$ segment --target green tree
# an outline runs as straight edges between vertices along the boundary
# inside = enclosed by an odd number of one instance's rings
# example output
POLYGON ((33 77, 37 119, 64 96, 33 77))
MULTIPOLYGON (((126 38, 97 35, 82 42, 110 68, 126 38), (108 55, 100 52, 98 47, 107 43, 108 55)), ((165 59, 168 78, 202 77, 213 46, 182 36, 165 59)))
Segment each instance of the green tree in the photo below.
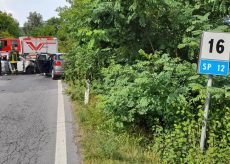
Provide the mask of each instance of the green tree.
POLYGON ((0 10, 0 37, 19 37, 20 33, 19 24, 12 16, 11 14, 6 14, 8 13, 2 12, 0 10))
POLYGON ((191 1, 177 0, 167 1, 137 0, 125 1, 115 0, 109 1, 99 0, 95 1, 87 0, 72 0, 70 8, 67 8, 60 13, 63 24, 68 40, 74 40, 70 57, 72 63, 71 68, 76 67, 79 69, 79 78, 88 78, 95 79, 100 78, 100 69, 109 65, 111 58, 118 63, 128 63, 132 64, 135 60, 142 58, 137 51, 142 48, 145 52, 152 53, 156 51, 162 51, 169 54, 173 57, 179 57, 185 60, 195 61, 199 51, 199 39, 202 31, 207 30, 225 31, 230 28, 223 24, 223 17, 229 13, 229 2, 225 1, 221 3, 218 1, 191 1), (87 55, 87 60, 84 59, 87 55))
POLYGON ((41 25, 32 29, 31 32, 32 36, 50 36, 57 37, 59 28, 60 28, 60 19, 58 18, 52 17, 54 18, 51 18, 46 21, 41 25))
POLYGON ((29 36, 33 35, 32 32, 35 29, 43 25, 43 19, 41 14, 36 12, 30 12, 28 17, 27 18, 27 22, 24 23, 24 25, 23 29, 25 34, 29 36))
POLYGON ((190 9, 191 12, 189 20, 185 30, 183 33, 182 42, 178 46, 180 52, 183 52, 180 54, 182 57, 182 53, 184 59, 188 59, 193 60, 197 58, 198 58, 199 50, 199 44, 202 32, 203 31, 211 31, 222 32, 226 32, 230 31, 230 30, 229 26, 225 25, 224 22, 224 17, 230 13, 229 6, 230 6, 230 2, 228 1, 223 0, 219 1, 215 0, 209 1, 201 1, 196 0, 192 1, 188 1, 190 2, 184 1, 183 3, 186 7, 190 9))

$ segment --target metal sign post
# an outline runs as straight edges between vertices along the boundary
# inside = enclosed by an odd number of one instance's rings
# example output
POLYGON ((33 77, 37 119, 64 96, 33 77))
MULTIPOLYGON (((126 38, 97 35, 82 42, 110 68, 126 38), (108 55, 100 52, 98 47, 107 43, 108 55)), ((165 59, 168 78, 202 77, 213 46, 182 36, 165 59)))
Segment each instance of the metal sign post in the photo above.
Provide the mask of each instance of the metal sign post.
MULTIPOLYGON (((200 146, 202 153, 204 150, 204 149, 206 138, 206 133, 208 118, 209 107, 210 105, 211 95, 208 91, 206 100, 205 104, 204 117, 202 128, 202 130, 200 142, 200 146)), ((207 87, 211 87, 212 85, 212 75, 210 75, 209 74, 208 79, 207 87)))
MULTIPOLYGON (((199 60, 198 71, 199 74, 208 74, 208 82, 207 87, 211 87, 212 85, 212 75, 215 75, 228 76, 229 71, 230 45, 230 33, 205 32, 203 32, 201 43, 199 60)), ((211 94, 208 91, 205 105, 204 114, 204 118, 202 128, 200 143, 200 147, 202 152, 205 150, 206 137, 208 118, 209 107, 210 107, 211 94)))

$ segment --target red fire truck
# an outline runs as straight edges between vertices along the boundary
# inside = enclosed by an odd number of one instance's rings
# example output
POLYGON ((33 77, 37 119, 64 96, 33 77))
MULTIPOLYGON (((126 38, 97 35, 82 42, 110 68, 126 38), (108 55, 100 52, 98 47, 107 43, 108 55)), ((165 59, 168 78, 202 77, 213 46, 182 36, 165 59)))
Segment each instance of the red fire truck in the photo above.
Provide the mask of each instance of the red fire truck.
POLYGON ((3 57, 7 58, 9 54, 15 46, 16 48, 17 46, 17 50, 19 53, 21 61, 18 62, 18 71, 29 72, 29 73, 34 71, 35 70, 35 66, 34 62, 37 54, 42 53, 53 54, 58 53, 58 45, 57 38, 51 37, 20 37, 18 38, 0 38, 0 52, 3 57))

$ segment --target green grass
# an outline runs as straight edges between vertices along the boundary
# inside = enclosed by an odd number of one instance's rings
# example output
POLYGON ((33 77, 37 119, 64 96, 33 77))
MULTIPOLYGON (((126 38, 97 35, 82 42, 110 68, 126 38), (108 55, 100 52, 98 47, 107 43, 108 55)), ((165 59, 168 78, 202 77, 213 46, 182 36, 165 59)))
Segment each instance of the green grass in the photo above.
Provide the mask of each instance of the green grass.
POLYGON ((81 150, 83 158, 83 162, 87 164, 109 164, 132 163, 152 163, 156 164, 160 162, 159 158, 149 149, 140 146, 141 137, 136 137, 131 135, 126 132, 123 133, 114 131, 113 124, 109 122, 109 119, 105 117, 105 116, 101 110, 95 107, 95 102, 93 105, 87 106, 83 105, 75 100, 74 105, 74 110, 76 122, 79 128, 78 133, 81 133, 81 138, 80 142, 81 146, 81 150))

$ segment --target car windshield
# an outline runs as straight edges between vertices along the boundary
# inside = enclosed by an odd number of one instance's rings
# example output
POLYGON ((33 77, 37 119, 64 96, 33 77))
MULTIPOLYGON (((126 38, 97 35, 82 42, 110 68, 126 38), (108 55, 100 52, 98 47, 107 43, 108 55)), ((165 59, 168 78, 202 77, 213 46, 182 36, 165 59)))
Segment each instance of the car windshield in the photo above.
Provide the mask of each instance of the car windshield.
POLYGON ((38 60, 47 60, 47 54, 39 54, 38 56, 38 60))
POLYGON ((63 55, 56 55, 56 60, 64 60, 63 55))

